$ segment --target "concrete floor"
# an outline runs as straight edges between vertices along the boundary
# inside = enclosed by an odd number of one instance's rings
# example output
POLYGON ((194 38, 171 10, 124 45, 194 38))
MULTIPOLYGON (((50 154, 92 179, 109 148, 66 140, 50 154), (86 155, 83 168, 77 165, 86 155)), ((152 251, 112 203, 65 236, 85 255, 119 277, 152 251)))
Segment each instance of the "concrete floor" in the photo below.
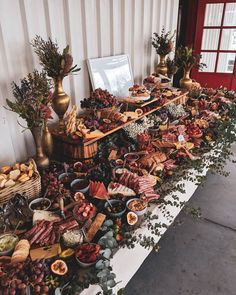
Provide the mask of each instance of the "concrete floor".
POLYGON ((204 187, 199 187, 189 202, 190 206, 201 208, 202 215, 201 219, 194 218, 183 212, 179 215, 178 220, 184 221, 182 225, 169 228, 160 241, 161 248, 158 253, 152 252, 147 258, 125 289, 125 295, 236 295, 236 164, 229 163, 226 169, 232 172, 228 178, 209 174, 204 187))

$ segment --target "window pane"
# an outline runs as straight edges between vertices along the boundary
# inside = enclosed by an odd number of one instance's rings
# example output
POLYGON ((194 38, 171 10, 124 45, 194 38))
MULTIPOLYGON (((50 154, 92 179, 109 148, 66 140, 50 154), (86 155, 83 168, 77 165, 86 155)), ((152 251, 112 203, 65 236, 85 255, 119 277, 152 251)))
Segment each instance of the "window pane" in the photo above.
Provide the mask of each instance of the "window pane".
POLYGON ((236 53, 219 53, 218 64, 217 68, 217 72, 222 73, 231 73, 233 72, 235 59, 236 53))
POLYGON ((220 49, 223 50, 236 50, 236 28, 234 29, 223 29, 222 32, 221 42, 220 49))
POLYGON ((220 29, 204 29, 203 32, 202 45, 201 49, 204 50, 217 50, 218 46, 219 39, 220 29))
POLYGON ((236 26, 236 3, 227 3, 226 6, 224 20, 224 26, 236 26))
POLYGON ((215 70, 216 57, 216 53, 214 52, 202 52, 201 55, 202 55, 201 62, 206 64, 208 66, 201 71, 205 72, 214 72, 215 70))
POLYGON ((220 26, 221 24, 223 9, 224 4, 222 3, 218 3, 220 4, 207 4, 206 7, 204 22, 204 26, 220 26))

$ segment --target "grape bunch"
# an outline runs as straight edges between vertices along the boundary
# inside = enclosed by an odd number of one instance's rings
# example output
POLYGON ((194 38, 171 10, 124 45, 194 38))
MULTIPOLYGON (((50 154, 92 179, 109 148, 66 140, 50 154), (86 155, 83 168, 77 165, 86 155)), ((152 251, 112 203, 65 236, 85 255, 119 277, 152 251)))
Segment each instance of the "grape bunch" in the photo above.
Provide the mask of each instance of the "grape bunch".
POLYGON ((90 98, 86 98, 82 101, 81 102, 81 108, 94 109, 100 109, 112 107, 118 105, 118 101, 117 101, 116 97, 111 94, 106 90, 102 90, 101 87, 90 93, 90 98))
POLYGON ((47 189, 47 193, 46 197, 52 200, 52 205, 53 209, 55 204, 55 209, 57 209, 59 200, 62 196, 66 197, 70 195, 70 193, 64 186, 62 182, 57 179, 57 177, 54 173, 50 172, 45 174, 42 176, 42 184, 44 189, 47 189))
POLYGON ((46 277, 49 273, 49 269, 47 265, 44 260, 40 260, 32 261, 28 260, 23 263, 19 263, 13 266, 9 264, 0 267, 0 295, 22 295, 26 294, 26 290, 27 286, 31 286, 33 294, 48 294, 49 288, 46 283, 46 277))

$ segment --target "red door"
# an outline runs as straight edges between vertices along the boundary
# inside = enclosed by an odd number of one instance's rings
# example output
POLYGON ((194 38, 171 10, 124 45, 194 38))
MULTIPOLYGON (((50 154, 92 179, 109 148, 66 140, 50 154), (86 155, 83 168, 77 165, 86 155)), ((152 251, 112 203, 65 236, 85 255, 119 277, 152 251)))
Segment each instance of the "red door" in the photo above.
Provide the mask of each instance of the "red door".
POLYGON ((192 77, 198 81, 203 86, 213 87, 215 88, 221 86, 236 90, 236 1, 231 0, 199 0, 194 49, 195 49, 195 53, 201 54, 203 63, 207 64, 207 67, 203 71, 193 70, 192 77))

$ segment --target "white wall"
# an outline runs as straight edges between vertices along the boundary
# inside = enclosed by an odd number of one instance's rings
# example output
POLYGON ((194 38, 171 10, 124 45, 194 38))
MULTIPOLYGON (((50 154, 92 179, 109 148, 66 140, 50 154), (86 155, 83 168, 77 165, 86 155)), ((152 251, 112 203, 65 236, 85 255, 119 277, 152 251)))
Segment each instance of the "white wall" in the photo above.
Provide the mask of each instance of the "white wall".
POLYGON ((155 52, 151 47, 150 38, 153 32, 160 32, 163 25, 168 30, 175 31, 177 22, 178 0, 0 0, 0 133, 0 164, 12 162, 25 159, 34 152, 31 134, 28 130, 22 133, 22 129, 17 123, 17 116, 1 107, 5 104, 5 98, 12 98, 10 82, 17 81, 35 68, 39 68, 38 61, 29 44, 32 39, 37 34, 45 38, 49 36, 58 41, 60 47, 64 48, 66 44, 70 44, 74 60, 82 69, 78 75, 64 79, 64 89, 70 95, 72 102, 79 105, 79 101, 89 95, 89 79, 85 59, 95 57, 100 57, 125 53, 130 55, 135 81, 139 83, 146 76, 152 72, 157 58, 155 52))

